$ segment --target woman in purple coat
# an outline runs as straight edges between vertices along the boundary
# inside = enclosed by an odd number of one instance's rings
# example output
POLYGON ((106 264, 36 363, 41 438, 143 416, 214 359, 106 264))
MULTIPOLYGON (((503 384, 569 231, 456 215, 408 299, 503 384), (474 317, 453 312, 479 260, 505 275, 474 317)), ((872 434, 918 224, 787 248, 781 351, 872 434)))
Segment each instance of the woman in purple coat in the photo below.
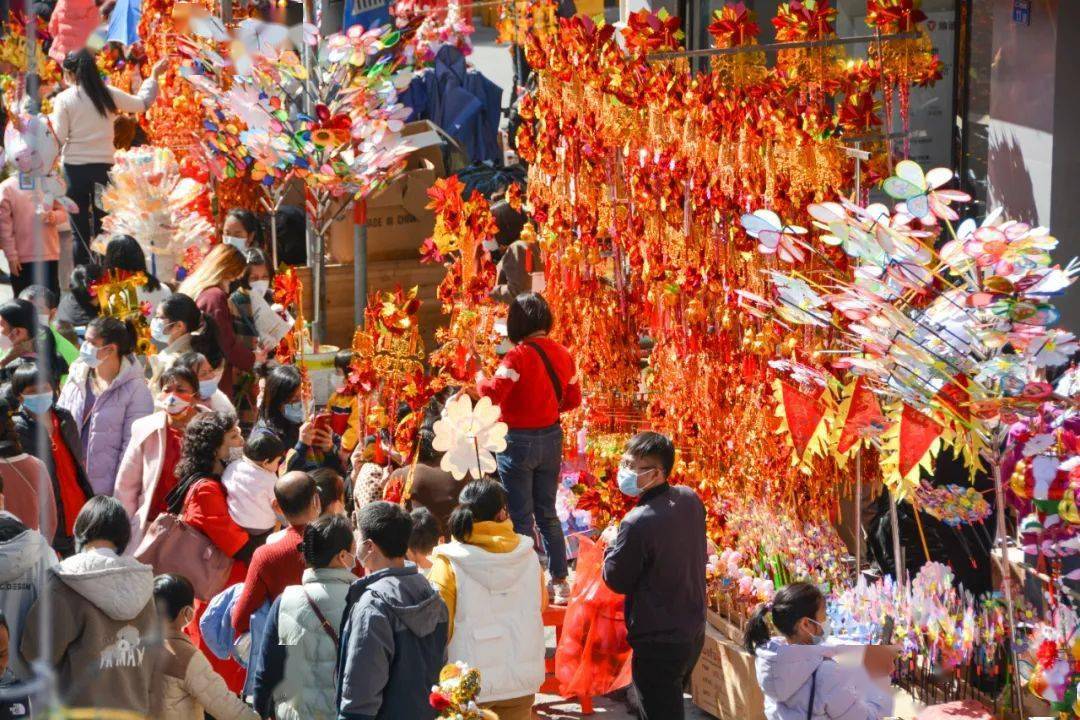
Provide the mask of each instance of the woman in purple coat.
POLYGON ((57 405, 71 413, 78 428, 90 484, 95 494, 111 495, 122 456, 130 437, 132 424, 153 412, 153 399, 142 367, 133 354, 135 333, 127 324, 113 317, 98 317, 88 325, 79 358, 71 367, 68 379, 61 392, 57 405))

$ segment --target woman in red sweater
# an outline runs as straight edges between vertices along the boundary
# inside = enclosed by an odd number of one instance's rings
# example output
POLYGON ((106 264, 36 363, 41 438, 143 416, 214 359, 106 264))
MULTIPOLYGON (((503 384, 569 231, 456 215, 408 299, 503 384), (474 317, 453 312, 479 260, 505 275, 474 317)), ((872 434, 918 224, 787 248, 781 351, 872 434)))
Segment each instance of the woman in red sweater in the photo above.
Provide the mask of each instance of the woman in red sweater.
MULTIPOLYGON (((185 523, 201 532, 215 545, 234 560, 227 587, 244 581, 248 564, 263 535, 253 538, 232 519, 228 510, 226 490, 221 481, 221 473, 231 457, 242 450, 243 440, 235 417, 224 413, 206 412, 198 415, 186 426, 181 457, 175 469, 175 476, 181 480, 167 498, 168 512, 179 515, 185 523)), ((223 677, 231 690, 238 693, 243 688, 245 670, 232 659, 220 660, 210 652, 201 635, 199 623, 208 603, 197 599, 195 603, 195 619, 185 628, 193 642, 206 656, 214 670, 223 677)))
POLYGON ((515 347, 508 352, 493 377, 479 380, 478 392, 501 407, 501 418, 509 427, 506 449, 497 456, 499 477, 508 492, 510 513, 515 532, 533 537, 535 525, 539 527, 547 557, 551 583, 549 590, 554 602, 561 603, 569 599, 568 572, 564 535, 555 508, 556 494, 560 473, 563 435, 559 419, 561 412, 573 410, 581 404, 581 391, 573 358, 565 347, 547 336, 552 326, 550 307, 538 293, 526 293, 518 296, 509 307, 507 322, 508 337, 515 347))
POLYGON ((230 398, 233 394, 233 368, 250 372, 256 363, 265 359, 267 353, 257 346, 253 351, 234 331, 234 310, 229 301, 229 287, 231 283, 241 278, 246 268, 245 257, 234 247, 225 243, 214 246, 195 271, 184 280, 177 291, 195 300, 197 307, 213 320, 217 342, 227 361, 219 386, 230 398))

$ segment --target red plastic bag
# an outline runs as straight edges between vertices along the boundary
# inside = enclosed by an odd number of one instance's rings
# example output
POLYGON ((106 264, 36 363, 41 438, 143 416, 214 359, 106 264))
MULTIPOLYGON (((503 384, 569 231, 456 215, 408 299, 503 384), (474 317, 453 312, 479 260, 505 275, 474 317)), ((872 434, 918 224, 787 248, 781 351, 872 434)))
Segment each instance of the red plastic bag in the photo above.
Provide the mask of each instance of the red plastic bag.
POLYGON ((602 570, 604 545, 581 536, 579 543, 577 570, 555 657, 555 672, 562 697, 589 697, 603 695, 631 684, 631 650, 627 642, 624 609, 624 596, 611 591, 602 580, 602 570))

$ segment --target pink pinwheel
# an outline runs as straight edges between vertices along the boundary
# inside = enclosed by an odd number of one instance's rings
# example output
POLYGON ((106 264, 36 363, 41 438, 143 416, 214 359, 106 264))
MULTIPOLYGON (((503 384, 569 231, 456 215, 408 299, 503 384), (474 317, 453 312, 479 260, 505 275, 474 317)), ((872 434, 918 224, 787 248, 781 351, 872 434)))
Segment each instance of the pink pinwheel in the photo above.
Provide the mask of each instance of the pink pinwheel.
POLYGON ((805 262, 806 257, 805 246, 798 236, 807 234, 806 228, 784 224, 776 213, 763 209, 742 216, 741 222, 748 235, 758 240, 758 251, 764 254, 775 254, 785 263, 805 262))
POLYGON ((941 188, 953 179, 953 172, 946 168, 936 168, 925 174, 918 164, 909 160, 898 162, 894 170, 894 175, 883 180, 883 189, 893 198, 901 201, 896 208, 897 212, 917 218, 924 225, 935 225, 939 219, 952 221, 959 220, 959 215, 949 206, 953 202, 970 202, 970 195, 961 191, 941 188))

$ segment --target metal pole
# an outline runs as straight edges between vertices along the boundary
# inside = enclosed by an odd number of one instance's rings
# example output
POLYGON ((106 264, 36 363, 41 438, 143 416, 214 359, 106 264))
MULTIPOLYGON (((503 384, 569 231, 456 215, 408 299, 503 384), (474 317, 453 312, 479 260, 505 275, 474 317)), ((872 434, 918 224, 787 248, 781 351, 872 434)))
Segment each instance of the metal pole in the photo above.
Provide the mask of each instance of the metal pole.
MULTIPOLYGON (((50 621, 52 598, 47 590, 48 572, 43 563, 39 563, 42 572, 36 577, 40 594, 39 632, 41 653, 33 662, 34 681, 39 683, 39 693, 31 700, 51 709, 57 707, 55 676, 48 658, 48 649, 52 643, 52 629, 50 621)), ((38 125, 35 121, 41 121, 40 78, 36 59, 37 36, 37 5, 31 0, 25 0, 24 9, 26 19, 26 81, 27 107, 33 131, 27 133, 27 142, 31 153, 40 152, 38 125)), ((36 212, 32 224, 32 243, 41 258, 44 248, 42 215, 36 212)), ((38 359, 39 378, 53 384, 54 394, 59 390, 52 378, 52 358, 41 352, 38 359)), ((35 443, 38 457, 44 457, 50 442, 45 422, 38 422, 35 443)), ((49 478, 42 473, 38 480, 37 494, 41 500, 50 496, 49 478)), ((44 264, 38 261, 34 266, 34 284, 45 285, 44 264)), ((39 527, 46 527, 47 510, 43 501, 39 506, 39 527)), ((41 193, 43 178, 34 177, 34 193, 41 193)), ((47 327, 38 332, 52 332, 47 327)), ((30 269, 24 267, 23 273, 30 269)))
POLYGON ((894 556, 894 568, 897 585, 901 587, 905 585, 905 576, 901 549, 897 505, 897 501, 892 492, 888 490, 888 494, 890 506, 889 510, 891 531, 894 556))
POLYGON ((862 515, 863 489, 862 484, 862 470, 861 465, 862 449, 861 444, 856 453, 856 478, 855 501, 855 543, 856 577, 858 578, 862 570, 863 560, 862 515))
POLYGON ((354 211, 353 244, 354 255, 353 262, 354 296, 354 323, 356 327, 363 327, 365 322, 366 299, 368 294, 367 285, 367 236, 366 213, 366 200, 361 200, 356 203, 354 211))
POLYGON ((1019 717, 1024 717, 1023 695, 1024 689, 1018 670, 1017 639, 1014 597, 1013 599, 1010 567, 1008 559, 1008 535, 1006 525, 1005 498, 1000 456, 991 463, 991 470, 993 474, 996 506, 996 533, 1001 555, 1000 559, 1003 590, 1006 606, 1007 618, 1010 637, 1010 652, 1012 663, 1012 675, 1019 717))

